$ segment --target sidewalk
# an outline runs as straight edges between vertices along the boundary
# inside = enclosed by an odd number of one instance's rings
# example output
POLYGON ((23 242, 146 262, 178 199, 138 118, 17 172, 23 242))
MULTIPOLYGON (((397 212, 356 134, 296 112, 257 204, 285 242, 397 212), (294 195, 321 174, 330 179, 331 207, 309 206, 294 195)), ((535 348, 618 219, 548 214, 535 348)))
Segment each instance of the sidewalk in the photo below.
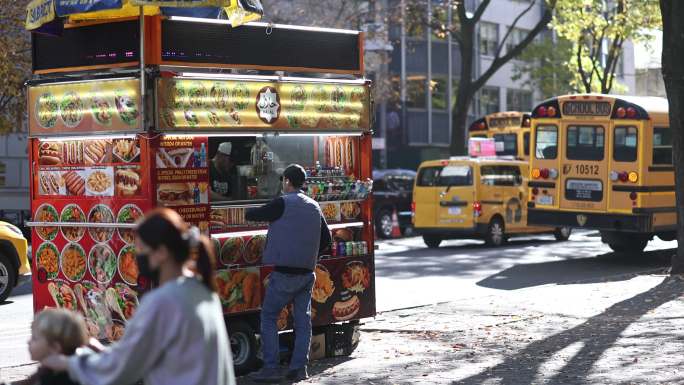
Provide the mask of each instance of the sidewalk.
MULTIPOLYGON (((681 351, 684 340, 684 279, 670 278, 663 274, 616 276, 605 281, 541 286, 512 291, 502 291, 500 295, 385 313, 364 325, 361 345, 351 357, 319 361, 312 364, 312 378, 304 383, 329 384, 639 384, 668 384, 684 382, 684 376, 679 369, 684 361, 681 351)), ((241 379, 239 384, 251 384, 247 379, 241 379)))

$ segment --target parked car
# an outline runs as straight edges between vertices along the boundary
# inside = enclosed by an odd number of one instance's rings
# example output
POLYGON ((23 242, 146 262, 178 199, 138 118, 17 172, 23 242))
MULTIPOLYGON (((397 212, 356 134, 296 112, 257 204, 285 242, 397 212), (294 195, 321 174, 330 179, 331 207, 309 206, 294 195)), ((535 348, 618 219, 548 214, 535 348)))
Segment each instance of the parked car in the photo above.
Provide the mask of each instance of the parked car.
POLYGON ((30 265, 28 255, 28 245, 26 239, 19 228, 10 223, 0 221, 0 303, 6 300, 14 288, 30 272, 30 265))
POLYGON ((392 238, 392 215, 396 210, 401 231, 403 235, 409 235, 412 231, 411 214, 411 207, 413 186, 416 175, 415 171, 403 169, 388 169, 384 170, 375 170, 373 173, 374 214, 376 231, 378 236, 382 238, 392 238))

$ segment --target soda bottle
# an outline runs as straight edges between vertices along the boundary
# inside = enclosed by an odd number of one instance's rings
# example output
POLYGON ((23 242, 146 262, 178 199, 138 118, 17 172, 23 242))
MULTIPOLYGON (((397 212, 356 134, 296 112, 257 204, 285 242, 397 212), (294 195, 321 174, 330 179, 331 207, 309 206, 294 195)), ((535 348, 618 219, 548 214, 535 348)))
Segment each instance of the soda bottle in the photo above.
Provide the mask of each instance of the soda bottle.
POLYGON ((333 242, 332 244, 331 251, 331 255, 333 256, 337 256, 337 251, 338 245, 337 247, 337 242, 333 242))
POLYGON ((206 148, 205 143, 201 143, 200 156, 200 167, 207 167, 207 159, 206 148))
POLYGON ((345 242, 338 242, 338 251, 337 256, 345 256, 346 254, 346 249, 345 242))

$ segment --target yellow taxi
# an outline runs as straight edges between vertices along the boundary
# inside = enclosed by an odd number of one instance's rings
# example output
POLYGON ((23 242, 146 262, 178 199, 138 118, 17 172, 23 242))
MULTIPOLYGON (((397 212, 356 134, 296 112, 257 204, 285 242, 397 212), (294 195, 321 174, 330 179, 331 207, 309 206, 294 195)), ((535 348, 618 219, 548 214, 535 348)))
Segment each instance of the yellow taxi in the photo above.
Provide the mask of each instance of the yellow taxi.
POLYGON ((527 177, 529 173, 528 163, 511 158, 453 157, 446 160, 435 160, 423 162, 419 167, 414 187, 412 207, 415 231, 422 235, 426 245, 431 248, 439 247, 443 240, 469 238, 484 239, 487 244, 493 246, 503 245, 510 236, 537 233, 553 233, 557 240, 567 240, 572 230, 568 227, 527 227, 527 177))
POLYGON ((4 302, 9 296, 11 292, 19 282, 21 278, 25 277, 30 271, 30 265, 28 257, 28 248, 27 241, 19 228, 9 223, 0 221, 0 303, 4 302))

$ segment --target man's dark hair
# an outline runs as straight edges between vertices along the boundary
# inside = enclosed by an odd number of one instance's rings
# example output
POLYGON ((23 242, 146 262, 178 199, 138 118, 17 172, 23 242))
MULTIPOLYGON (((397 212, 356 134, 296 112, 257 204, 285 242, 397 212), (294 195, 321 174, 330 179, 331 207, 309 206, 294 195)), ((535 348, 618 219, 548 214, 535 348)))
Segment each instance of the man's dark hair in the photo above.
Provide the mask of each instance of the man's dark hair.
POLYGON ((306 180, 306 172, 302 166, 298 164, 292 164, 285 169, 283 173, 283 177, 288 179, 295 188, 301 188, 306 180))

